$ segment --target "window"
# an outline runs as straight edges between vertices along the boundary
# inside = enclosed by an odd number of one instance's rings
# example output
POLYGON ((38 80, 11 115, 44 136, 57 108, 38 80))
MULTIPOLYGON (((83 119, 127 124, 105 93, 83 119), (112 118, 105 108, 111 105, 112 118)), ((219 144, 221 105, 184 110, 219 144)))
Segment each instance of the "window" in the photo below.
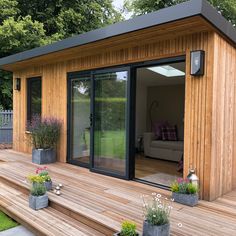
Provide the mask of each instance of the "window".
POLYGON ((34 116, 41 116, 42 98, 42 84, 41 77, 37 77, 33 78, 29 78, 27 82, 27 121, 30 122, 34 116))

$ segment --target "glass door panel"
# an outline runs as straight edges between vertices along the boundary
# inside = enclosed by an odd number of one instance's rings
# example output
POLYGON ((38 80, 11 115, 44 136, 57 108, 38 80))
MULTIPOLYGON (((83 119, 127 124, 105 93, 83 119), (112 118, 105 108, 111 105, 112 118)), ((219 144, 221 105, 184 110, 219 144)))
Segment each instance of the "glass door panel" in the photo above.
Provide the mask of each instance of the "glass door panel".
POLYGON ((91 87, 90 76, 86 77, 83 77, 76 79, 71 80, 71 117, 70 128, 71 134, 70 139, 71 137, 70 145, 71 143, 70 152, 70 161, 80 164, 89 165, 90 161, 90 106, 91 100, 90 96, 91 91, 91 87))
POLYGON ((113 72, 97 74, 94 75, 94 113, 93 141, 94 145, 93 150, 93 168, 97 170, 102 170, 114 174, 125 176, 126 172, 126 134, 127 123, 126 121, 127 99, 127 91, 128 71, 121 71, 117 72, 113 72))

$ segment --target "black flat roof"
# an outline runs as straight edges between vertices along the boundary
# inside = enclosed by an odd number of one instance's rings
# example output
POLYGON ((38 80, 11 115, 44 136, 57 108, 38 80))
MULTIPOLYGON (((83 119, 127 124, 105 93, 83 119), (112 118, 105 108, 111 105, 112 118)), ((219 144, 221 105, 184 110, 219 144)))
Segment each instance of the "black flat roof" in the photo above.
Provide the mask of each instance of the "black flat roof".
POLYGON ((203 17, 234 43, 236 43, 236 31, 230 22, 229 22, 215 9, 205 0, 192 0, 187 2, 153 12, 145 15, 139 16, 129 20, 121 22, 99 29, 94 30, 86 33, 75 36, 44 46, 36 48, 19 53, 9 56, 0 59, 0 67, 6 65, 30 59, 36 57, 63 50, 83 45, 112 37, 131 32, 159 25, 166 23, 175 21, 199 15, 203 17))

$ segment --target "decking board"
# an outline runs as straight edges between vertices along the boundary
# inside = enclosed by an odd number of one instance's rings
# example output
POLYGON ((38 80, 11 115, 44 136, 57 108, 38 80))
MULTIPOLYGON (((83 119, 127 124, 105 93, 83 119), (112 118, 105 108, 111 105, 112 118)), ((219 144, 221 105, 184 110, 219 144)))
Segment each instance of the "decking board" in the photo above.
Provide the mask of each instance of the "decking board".
MULTIPOLYGON (((63 184, 62 195, 59 197, 49 192, 50 207, 44 210, 36 223, 41 223, 40 219, 44 219, 48 217, 57 218, 57 212, 61 212, 58 216, 58 223, 65 217, 65 222, 57 229, 68 232, 70 227, 74 228, 71 232, 72 236, 80 224, 84 226, 83 232, 90 231, 94 232, 94 228, 104 230, 104 223, 108 226, 107 236, 110 229, 117 230, 123 220, 128 219, 135 221, 140 232, 142 229, 142 202, 141 195, 156 192, 163 194, 165 196, 170 197, 170 192, 136 182, 132 181, 126 181, 89 172, 89 170, 63 163, 48 164, 48 168, 54 182, 63 184), (70 218, 73 221, 68 225, 70 218)), ((175 203, 173 205, 174 208, 171 214, 171 235, 179 236, 182 235, 225 235, 236 235, 236 191, 234 191, 213 202, 200 201, 197 207, 189 207, 175 203), (184 225, 179 228, 178 223, 184 225)), ((8 199, 0 202, 1 207, 15 210, 17 214, 20 209, 19 204, 26 213, 29 209, 26 194, 30 185, 24 182, 25 176, 33 172, 37 165, 31 163, 30 155, 24 155, 14 152, 4 150, 0 152, 0 160, 5 161, 0 163, 0 183, 6 186, 6 182, 3 181, 3 177, 6 181, 12 181, 12 185, 9 184, 7 187, 1 188, 0 195, 5 197, 14 196, 12 200, 8 199), (13 189, 15 183, 19 189, 13 189)), ((19 212, 18 217, 23 217, 22 212, 19 212)), ((55 224, 54 220, 46 223, 55 224)), ((49 226, 48 230, 54 231, 49 226)), ((28 218, 31 215, 27 213, 28 218)))

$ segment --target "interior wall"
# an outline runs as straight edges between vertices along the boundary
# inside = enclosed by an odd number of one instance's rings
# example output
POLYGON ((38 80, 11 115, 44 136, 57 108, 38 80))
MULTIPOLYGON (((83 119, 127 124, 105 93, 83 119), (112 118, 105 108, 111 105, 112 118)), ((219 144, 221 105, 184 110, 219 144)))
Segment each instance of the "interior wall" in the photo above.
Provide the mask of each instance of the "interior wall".
POLYGON ((148 106, 147 113, 147 126, 150 132, 151 124, 151 118, 154 123, 160 121, 167 121, 171 125, 176 125, 177 127, 179 141, 184 139, 184 113, 185 91, 185 85, 172 85, 170 86, 160 86, 148 87, 147 92, 147 108, 148 106), (150 110, 151 104, 155 101, 157 102, 157 106, 153 106, 152 112, 150 110))
POLYGON ((143 133, 147 131, 146 121, 147 107, 147 89, 146 85, 137 81, 136 92, 136 125, 135 123, 136 130, 136 134, 135 132, 136 137, 135 141, 136 145, 137 148, 138 146, 138 141, 137 143, 138 137, 143 135, 143 133))

